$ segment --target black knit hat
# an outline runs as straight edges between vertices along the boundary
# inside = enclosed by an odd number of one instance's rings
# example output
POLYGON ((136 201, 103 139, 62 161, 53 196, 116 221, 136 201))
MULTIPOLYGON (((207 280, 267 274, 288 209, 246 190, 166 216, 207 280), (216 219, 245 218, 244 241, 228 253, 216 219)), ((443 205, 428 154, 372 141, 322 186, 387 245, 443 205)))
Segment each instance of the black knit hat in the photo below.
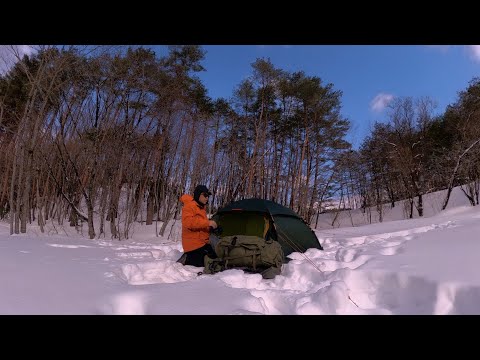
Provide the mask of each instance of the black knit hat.
POLYGON ((208 195, 212 195, 212 194, 205 185, 197 185, 194 191, 194 200, 198 201, 199 200, 199 196, 203 193, 207 193, 208 195))

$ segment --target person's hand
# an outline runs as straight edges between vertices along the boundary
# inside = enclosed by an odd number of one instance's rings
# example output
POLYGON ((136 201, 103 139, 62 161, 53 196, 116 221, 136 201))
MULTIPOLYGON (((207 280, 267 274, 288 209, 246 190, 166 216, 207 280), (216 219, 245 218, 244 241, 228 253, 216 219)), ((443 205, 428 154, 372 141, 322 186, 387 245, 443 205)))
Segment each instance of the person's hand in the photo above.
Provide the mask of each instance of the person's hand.
POLYGON ((209 226, 213 228, 214 229, 218 228, 217 227, 217 223, 215 221, 211 220, 209 220, 209 226))

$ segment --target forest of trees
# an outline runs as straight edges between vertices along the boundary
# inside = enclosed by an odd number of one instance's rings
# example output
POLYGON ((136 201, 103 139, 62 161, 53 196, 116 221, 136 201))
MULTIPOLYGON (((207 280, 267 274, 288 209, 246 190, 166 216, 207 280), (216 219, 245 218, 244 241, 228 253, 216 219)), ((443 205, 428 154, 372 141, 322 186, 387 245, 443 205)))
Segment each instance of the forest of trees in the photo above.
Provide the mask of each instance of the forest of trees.
POLYGON ((75 226, 84 221, 88 226, 88 234, 91 239, 105 234, 106 226, 114 238, 129 238, 133 222, 160 223, 155 233, 163 235, 168 220, 180 216, 179 197, 201 183, 206 184, 214 194, 210 202, 210 213, 233 200, 256 197, 273 200, 291 208, 313 225, 327 199, 340 199, 340 207, 376 208, 381 213, 384 204, 395 205, 395 201, 409 199, 411 217, 416 210, 422 216, 422 196, 429 192, 461 186, 472 205, 478 205, 480 130, 480 80, 474 79, 441 116, 433 116, 434 104, 431 99, 397 98, 389 107, 389 122, 377 124, 357 151, 345 139, 351 123, 341 115, 341 91, 317 77, 300 72, 290 72, 277 68, 267 59, 258 59, 252 64, 250 77, 237 85, 229 99, 211 99, 197 72, 205 71, 201 64, 206 54, 200 46, 171 46, 167 55, 161 58, 151 49, 140 47, 98 46, 41 46, 32 55, 21 58, 0 78, 0 218, 9 220, 11 233, 25 233, 28 225, 35 222, 43 232, 46 222, 75 226))

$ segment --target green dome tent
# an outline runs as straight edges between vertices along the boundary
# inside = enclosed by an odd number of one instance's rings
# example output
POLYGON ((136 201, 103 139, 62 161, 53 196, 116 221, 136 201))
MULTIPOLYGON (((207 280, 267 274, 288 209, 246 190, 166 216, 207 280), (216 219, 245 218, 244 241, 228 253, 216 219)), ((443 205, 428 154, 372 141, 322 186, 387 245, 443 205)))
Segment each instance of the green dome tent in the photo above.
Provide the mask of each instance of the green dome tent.
POLYGON ((317 237, 311 229, 300 216, 290 209, 272 201, 262 199, 252 198, 233 202, 218 210, 213 218, 223 230, 219 237, 238 235, 248 235, 264 237, 270 236, 279 242, 282 247, 285 257, 294 252, 304 252, 310 248, 323 249, 317 237))

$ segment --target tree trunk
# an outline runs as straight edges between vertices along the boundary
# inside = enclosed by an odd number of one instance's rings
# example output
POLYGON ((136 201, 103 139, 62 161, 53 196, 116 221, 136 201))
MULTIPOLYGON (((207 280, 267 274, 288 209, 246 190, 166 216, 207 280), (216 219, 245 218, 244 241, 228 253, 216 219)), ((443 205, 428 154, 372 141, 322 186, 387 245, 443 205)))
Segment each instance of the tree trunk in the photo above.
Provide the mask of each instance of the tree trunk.
POLYGON ((22 216, 23 212, 27 211, 27 209, 25 209, 25 204, 22 204, 22 191, 21 193, 22 186, 24 167, 24 150, 23 147, 20 153, 20 161, 19 168, 18 181, 17 192, 18 190, 16 201, 16 207, 17 211, 15 214, 15 234, 19 234, 20 230, 19 228, 20 222, 20 216, 22 216))
POLYGON ((106 211, 107 195, 107 190, 105 186, 102 189, 102 196, 100 202, 100 223, 99 236, 105 233, 104 228, 104 224, 106 211))
POLYGON ((420 194, 418 196, 418 209, 417 207, 418 215, 421 217, 423 217, 423 196, 424 195, 420 194))
POLYGON ((442 210, 445 210, 448 204, 451 193, 453 189, 456 176, 462 159, 474 146, 480 142, 480 138, 479 138, 470 145, 457 159, 457 161, 451 176, 448 186, 447 194, 442 207, 442 210))
POLYGON ((90 239, 94 239, 95 237, 95 233, 93 219, 94 212, 93 211, 93 205, 90 199, 86 200, 87 205, 88 221, 87 219, 88 225, 88 232, 90 239))
MULTIPOLYGON (((42 233, 44 233, 44 228, 45 222, 43 218, 42 211, 42 210, 44 207, 44 200, 46 193, 46 188, 43 195, 43 197, 40 197, 39 188, 39 181, 37 181, 36 192, 37 196, 38 212, 38 224, 42 233)), ((47 184, 48 186, 48 181, 47 184)))
POLYGON ((32 164, 33 150, 28 150, 26 155, 27 159, 25 179, 25 186, 23 192, 23 205, 24 211, 22 211, 20 233, 26 233, 27 214, 29 213, 31 207, 29 202, 31 182, 32 173, 32 164))

